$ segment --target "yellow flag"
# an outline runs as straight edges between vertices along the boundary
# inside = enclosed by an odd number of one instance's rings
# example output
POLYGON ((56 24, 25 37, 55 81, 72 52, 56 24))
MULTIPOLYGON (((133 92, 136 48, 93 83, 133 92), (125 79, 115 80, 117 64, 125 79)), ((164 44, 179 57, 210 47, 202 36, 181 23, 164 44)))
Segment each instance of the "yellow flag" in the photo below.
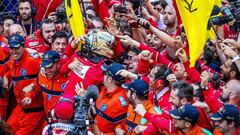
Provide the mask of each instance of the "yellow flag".
POLYGON ((76 38, 80 36, 85 34, 84 25, 81 9, 79 4, 78 0, 65 0, 65 6, 67 15, 70 25, 74 38, 76 38))
MULTIPOLYGON (((211 29, 207 31, 207 35, 206 40, 211 39, 209 40, 214 39, 216 38, 216 35, 212 27, 211 29)), ((222 7, 221 0, 215 0, 215 3, 214 4, 218 6, 220 9, 221 5, 222 7)))
POLYGON ((192 67, 194 66, 197 59, 200 55, 201 54, 205 44, 207 32, 207 26, 213 7, 215 3, 215 0, 176 0, 176 2, 185 30, 189 45, 190 57, 190 66, 192 67))

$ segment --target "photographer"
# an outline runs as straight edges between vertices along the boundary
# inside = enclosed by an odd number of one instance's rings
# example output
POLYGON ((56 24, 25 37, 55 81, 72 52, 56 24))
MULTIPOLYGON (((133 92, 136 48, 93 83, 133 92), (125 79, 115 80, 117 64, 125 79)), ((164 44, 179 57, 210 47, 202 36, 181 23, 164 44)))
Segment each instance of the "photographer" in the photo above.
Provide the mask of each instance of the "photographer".
MULTIPOLYGON (((101 134, 97 127, 95 118, 97 114, 94 106, 99 94, 99 92, 98 88, 94 85, 90 85, 87 89, 88 90, 82 90, 84 89, 77 88, 77 89, 82 92, 78 95, 74 96, 74 112, 73 116, 69 119, 65 119, 66 117, 70 117, 68 115, 68 110, 65 110, 65 113, 60 111, 57 107, 52 112, 53 117, 57 119, 58 121, 59 122, 53 124, 49 119, 49 125, 44 128, 43 133, 45 135, 53 135, 57 133, 64 132, 69 135, 85 135, 90 134, 89 127, 91 131, 101 134)), ((70 101, 66 98, 61 97, 58 104, 57 105, 58 107, 65 108, 70 105, 70 101)))
POLYGON ((126 117, 127 113, 128 104, 128 100, 126 92, 122 87, 121 89, 121 85, 125 80, 125 78, 119 75, 120 71, 124 69, 122 65, 118 63, 114 63, 110 65, 105 65, 105 64, 101 66, 102 71, 99 71, 99 66, 90 66, 92 67, 80 65, 81 69, 81 74, 77 74, 77 71, 71 72, 70 75, 69 82, 67 83, 63 97, 64 101, 58 102, 55 108, 57 117, 65 120, 69 120, 72 118, 74 111, 73 105, 74 101, 74 95, 78 95, 86 87, 91 84, 99 84, 103 81, 104 86, 101 87, 101 91, 98 99, 96 102, 96 109, 98 114, 96 118, 97 122, 97 125, 102 133, 113 133, 115 128, 118 124, 123 123, 126 117), (89 79, 82 79, 82 77, 86 77, 89 79), (83 72, 85 67, 89 67, 83 72), (66 108, 63 111, 62 108, 66 108))

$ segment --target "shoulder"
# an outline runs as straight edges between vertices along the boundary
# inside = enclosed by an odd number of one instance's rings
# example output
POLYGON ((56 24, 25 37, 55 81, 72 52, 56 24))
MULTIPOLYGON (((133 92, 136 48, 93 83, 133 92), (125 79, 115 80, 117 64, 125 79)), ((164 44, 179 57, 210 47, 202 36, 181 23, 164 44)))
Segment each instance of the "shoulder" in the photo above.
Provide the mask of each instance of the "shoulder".
POLYGON ((206 135, 213 135, 210 131, 204 128, 201 128, 201 132, 206 135))

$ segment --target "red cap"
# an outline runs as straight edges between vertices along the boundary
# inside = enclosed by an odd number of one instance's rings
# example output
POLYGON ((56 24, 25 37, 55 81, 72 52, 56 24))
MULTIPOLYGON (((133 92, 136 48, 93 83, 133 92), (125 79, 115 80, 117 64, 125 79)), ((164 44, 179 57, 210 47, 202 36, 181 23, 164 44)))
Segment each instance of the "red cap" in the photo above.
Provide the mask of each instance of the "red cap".
POLYGON ((122 5, 122 2, 117 0, 111 0, 108 5, 108 8, 111 8, 113 4, 114 5, 122 5))
POLYGON ((55 107, 55 113, 57 117, 57 118, 65 120, 68 120, 72 118, 74 113, 73 103, 66 101, 61 101, 57 103, 55 107))

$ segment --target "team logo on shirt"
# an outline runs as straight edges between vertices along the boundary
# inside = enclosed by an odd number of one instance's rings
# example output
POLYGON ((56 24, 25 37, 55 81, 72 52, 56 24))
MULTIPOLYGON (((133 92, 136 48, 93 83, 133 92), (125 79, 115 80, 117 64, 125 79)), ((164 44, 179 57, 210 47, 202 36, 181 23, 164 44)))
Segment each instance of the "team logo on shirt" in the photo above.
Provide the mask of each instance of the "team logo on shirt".
POLYGON ((100 109, 103 113, 107 108, 107 105, 106 104, 102 104, 100 108, 100 109))
POLYGON ((62 90, 64 90, 66 86, 66 83, 63 83, 61 86, 62 90))
POLYGON ((120 96, 119 99, 121 103, 121 104, 123 107, 127 105, 127 103, 123 96, 120 96))
POLYGON ((20 71, 20 72, 22 76, 26 76, 27 74, 27 70, 24 68, 23 67, 20 71))

